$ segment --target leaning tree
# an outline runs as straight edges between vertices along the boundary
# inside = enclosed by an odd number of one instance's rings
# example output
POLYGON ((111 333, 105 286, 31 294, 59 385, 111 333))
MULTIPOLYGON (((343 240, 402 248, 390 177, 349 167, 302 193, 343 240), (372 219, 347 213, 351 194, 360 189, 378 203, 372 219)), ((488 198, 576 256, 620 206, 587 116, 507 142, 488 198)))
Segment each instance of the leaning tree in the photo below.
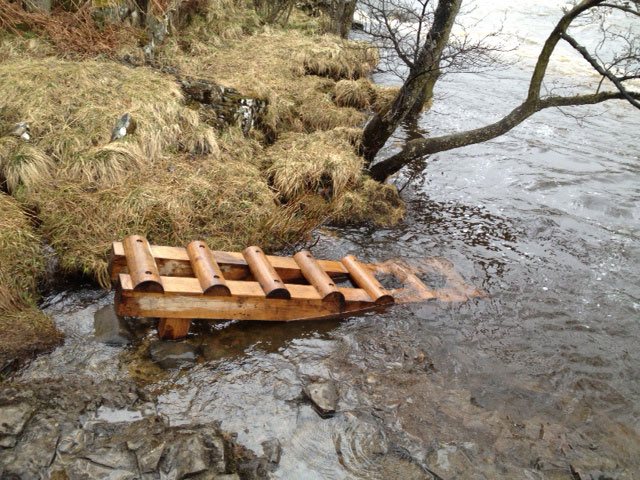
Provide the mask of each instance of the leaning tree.
POLYGON ((476 66, 495 62, 496 48, 483 41, 475 43, 467 41, 468 37, 452 38, 451 34, 463 0, 417 0, 362 0, 359 4, 370 20, 368 30, 373 40, 385 51, 392 51, 405 67, 403 84, 389 109, 371 117, 364 128, 362 150, 367 168, 374 179, 381 181, 413 161, 432 154, 490 140, 507 132, 535 113, 547 108, 594 104, 611 100, 623 100, 640 109, 640 92, 631 86, 640 76, 640 0, 581 0, 565 11, 544 43, 532 73, 526 98, 509 113, 496 122, 476 129, 435 137, 415 136, 406 142, 398 153, 374 163, 378 153, 397 128, 406 122, 414 121, 433 95, 433 90, 444 69, 453 67, 476 66), (543 94, 543 83, 552 54, 562 40, 578 52, 600 77, 590 93, 565 95, 543 94), (580 42, 570 29, 579 19, 597 23, 600 28, 600 42, 589 49, 580 42), (637 28, 615 28, 620 23, 612 20, 617 14, 630 18, 637 28), (616 49, 606 51, 610 43, 615 43, 616 49))

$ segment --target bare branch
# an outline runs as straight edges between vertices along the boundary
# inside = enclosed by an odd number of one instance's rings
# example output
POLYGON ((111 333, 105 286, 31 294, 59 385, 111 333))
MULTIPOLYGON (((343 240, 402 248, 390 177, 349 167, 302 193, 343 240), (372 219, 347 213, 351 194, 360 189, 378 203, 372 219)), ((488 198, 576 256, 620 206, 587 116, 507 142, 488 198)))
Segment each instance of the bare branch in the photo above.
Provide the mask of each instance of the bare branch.
POLYGON ((565 32, 561 32, 559 36, 565 40, 585 58, 598 73, 607 78, 613 83, 627 100, 634 106, 640 109, 640 103, 633 98, 633 97, 625 88, 621 83, 618 78, 609 71, 604 69, 589 53, 589 52, 572 37, 565 32))
MULTIPOLYGON (((626 100, 625 96, 620 92, 611 91, 592 94, 569 96, 550 96, 532 103, 527 101, 517 107, 499 121, 487 126, 476 129, 443 136, 428 138, 420 138, 409 141, 399 153, 373 165, 370 169, 370 174, 375 180, 383 181, 390 175, 396 172, 410 161, 430 154, 462 147, 487 141, 502 135, 521 123, 535 113, 546 108, 597 104, 603 102, 613 100, 626 100)), ((640 100, 640 92, 631 92, 629 93, 635 100, 640 100)))

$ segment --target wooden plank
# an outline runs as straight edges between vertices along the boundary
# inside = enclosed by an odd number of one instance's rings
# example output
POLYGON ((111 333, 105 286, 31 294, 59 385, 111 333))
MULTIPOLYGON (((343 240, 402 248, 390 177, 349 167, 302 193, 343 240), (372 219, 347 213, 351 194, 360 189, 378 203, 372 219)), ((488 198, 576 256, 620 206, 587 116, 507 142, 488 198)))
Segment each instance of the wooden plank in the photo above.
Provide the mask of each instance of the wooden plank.
POLYGON ((375 278, 372 272, 359 264, 354 256, 348 255, 341 260, 349 272, 352 279, 360 288, 364 289, 377 304, 381 304, 394 303, 394 299, 380 284, 375 278))
MULTIPOLYGON (((152 245, 151 250, 161 276, 195 276, 190 264, 186 249, 181 247, 156 246, 152 245)), ((212 255, 223 273, 226 280, 253 280, 247 264, 240 252, 228 252, 212 250, 212 255)), ((267 255, 268 260, 285 283, 304 280, 301 270, 293 258, 267 255)), ((119 273, 128 273, 122 242, 113 242, 110 263, 110 275, 112 281, 117 281, 119 273)), ((348 278, 348 273, 345 267, 339 261, 325 260, 318 260, 319 265, 337 282, 348 278)))
POLYGON ((163 288, 158 270, 156 264, 152 255, 150 246, 146 238, 136 235, 126 237, 123 243, 123 248, 127 265, 130 272, 133 289, 137 291, 156 292, 162 292, 163 288))
POLYGON ((303 250, 293 256, 294 260, 299 266, 304 276, 309 282, 319 293, 323 300, 328 301, 344 302, 344 295, 339 291, 334 282, 321 267, 318 262, 309 251, 303 250))
POLYGON ((158 336, 163 340, 177 340, 185 338, 187 336, 191 323, 191 319, 177 318, 161 318, 158 322, 158 336))
POLYGON ((341 316, 358 311, 363 311, 378 306, 370 302, 348 302, 340 309, 331 303, 320 300, 276 299, 271 299, 256 297, 221 297, 155 294, 146 294, 118 292, 116 306, 117 315, 140 317, 182 318, 199 319, 283 321, 303 320, 341 316))
MULTIPOLYGON (((179 277, 160 277, 165 289, 165 295, 202 296, 203 293, 198 280, 195 278, 179 277)), ((257 282, 235 281, 226 281, 232 296, 240 297, 266 298, 263 290, 257 282)), ((322 300, 318 292, 314 287, 309 285, 285 284, 293 299, 300 300, 322 300)), ((352 302, 373 303, 372 299, 363 289, 338 287, 339 291, 343 294, 346 302, 352 302)), ((132 286, 131 278, 129 274, 121 273, 119 279, 120 290, 126 295, 130 295, 134 294, 132 286)))
POLYGON ((220 296, 230 296, 231 294, 220 269, 206 243, 199 241, 195 241, 188 244, 186 249, 189 257, 192 268, 196 276, 205 295, 220 296))

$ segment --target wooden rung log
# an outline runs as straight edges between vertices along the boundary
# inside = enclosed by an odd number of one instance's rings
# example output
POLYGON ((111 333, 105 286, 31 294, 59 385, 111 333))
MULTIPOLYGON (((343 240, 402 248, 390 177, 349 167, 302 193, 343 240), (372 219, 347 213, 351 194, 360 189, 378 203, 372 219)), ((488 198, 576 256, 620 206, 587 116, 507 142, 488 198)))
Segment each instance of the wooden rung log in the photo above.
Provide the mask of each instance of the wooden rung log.
POLYGON ((159 318, 157 330, 159 338, 163 340, 175 340, 182 339, 186 337, 190 329, 191 319, 177 318, 159 318))
POLYGON ((385 292, 383 288, 370 271, 365 269, 356 259, 353 255, 348 255, 342 259, 342 262, 348 271, 352 279, 358 287, 364 289, 376 304, 387 304, 394 303, 394 299, 393 296, 385 292))
POLYGON ((324 301, 333 301, 342 304, 345 300, 343 293, 339 291, 334 282, 322 268, 310 252, 304 249, 292 256, 300 268, 304 276, 311 285, 317 290, 324 301))
POLYGON ((193 241, 187 245, 187 251, 191 264, 192 269, 202 288, 204 295, 213 296, 231 296, 230 290, 219 267, 206 243, 202 241, 193 241))
POLYGON ((133 285, 133 290, 139 292, 148 292, 163 293, 164 291, 156 263, 152 254, 150 245, 146 238, 138 235, 131 235, 124 239, 123 244, 127 265, 133 285))
POLYGON ((245 248, 242 253, 246 261, 253 276, 258 282, 265 293, 266 298, 291 299, 291 294, 285 286, 283 281, 269 262, 261 248, 256 246, 253 246, 245 248))

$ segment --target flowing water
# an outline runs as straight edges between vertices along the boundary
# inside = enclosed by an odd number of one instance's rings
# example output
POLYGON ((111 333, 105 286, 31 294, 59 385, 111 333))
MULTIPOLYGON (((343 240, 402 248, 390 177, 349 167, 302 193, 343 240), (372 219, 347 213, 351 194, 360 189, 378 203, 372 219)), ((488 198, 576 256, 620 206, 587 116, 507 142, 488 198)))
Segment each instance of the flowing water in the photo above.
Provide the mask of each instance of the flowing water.
MULTIPOLYGON (((64 293, 49 299, 47 308, 68 336, 66 344, 15 375, 24 379, 64 376, 90 377, 112 381, 135 378, 157 397, 155 409, 176 425, 220 420, 224 429, 238 433, 238 441, 260 454, 264 441, 278 439, 283 451, 274 479, 414 478, 515 479, 640 478, 640 209, 639 112, 624 104, 609 104, 569 111, 590 116, 578 120, 557 110, 542 112, 497 140, 433 156, 395 178, 409 209, 405 220, 395 228, 328 228, 317 232, 316 257, 338 258, 350 252, 367 261, 438 256, 450 259, 469 282, 489 292, 489 297, 458 304, 427 303, 395 306, 387 310, 344 320, 287 325, 231 322, 198 325, 191 341, 202 352, 197 363, 187 369, 163 371, 151 364, 145 351, 154 332, 142 329, 142 343, 135 347, 108 347, 91 341, 93 311, 112 301, 112 295, 90 289, 64 293), (329 419, 321 419, 301 395, 303 384, 316 378, 333 378, 340 391, 339 412, 329 419)), ((506 12, 505 31, 519 41, 519 49, 507 54, 518 63, 501 70, 478 75, 450 75, 439 82, 436 105, 422 120, 421 127, 433 134, 473 128, 499 118, 521 101, 538 48, 560 13, 561 2, 547 0, 534 3, 483 0, 474 14, 491 22, 506 12)), ((579 60, 564 50, 552 67, 552 79, 582 83, 588 75, 579 60)), ((392 83, 390 76, 378 75, 378 82, 392 83)))

